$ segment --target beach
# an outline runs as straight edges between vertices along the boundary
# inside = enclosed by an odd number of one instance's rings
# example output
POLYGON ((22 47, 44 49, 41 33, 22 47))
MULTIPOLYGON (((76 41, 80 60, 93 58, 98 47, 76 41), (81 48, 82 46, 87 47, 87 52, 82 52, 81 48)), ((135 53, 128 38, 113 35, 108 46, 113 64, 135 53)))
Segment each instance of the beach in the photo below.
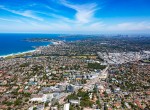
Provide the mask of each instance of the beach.
POLYGON ((4 58, 13 56, 25 54, 35 52, 37 50, 31 50, 29 51, 21 52, 9 54, 7 55, 1 55, 0 58, 4 58))
MULTIPOLYGON (((13 53, 5 55, 0 55, 0 58, 13 57, 14 56, 26 54, 31 53, 38 51, 38 48, 36 48, 36 49, 22 52, 13 53)), ((64 43, 61 41, 56 41, 54 42, 53 40, 50 44, 54 45, 58 45, 64 43)), ((39 46, 42 47, 46 47, 44 46, 39 46)), ((45 45, 48 46, 50 45, 45 45)))

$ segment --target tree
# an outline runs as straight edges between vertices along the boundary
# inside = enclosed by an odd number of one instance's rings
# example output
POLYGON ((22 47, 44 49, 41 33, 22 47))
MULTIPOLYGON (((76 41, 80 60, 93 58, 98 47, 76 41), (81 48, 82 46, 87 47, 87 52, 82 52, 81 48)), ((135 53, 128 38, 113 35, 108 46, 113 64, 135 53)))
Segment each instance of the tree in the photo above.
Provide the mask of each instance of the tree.
POLYGON ((107 67, 105 65, 101 65, 98 63, 88 63, 88 68, 95 69, 105 69, 107 67))
POLYGON ((20 100, 22 99, 16 99, 16 102, 15 100, 14 105, 20 105, 22 101, 20 100))
POLYGON ((33 110, 37 110, 37 107, 34 107, 33 110))
POLYGON ((97 104, 100 109, 101 107, 101 105, 99 100, 97 100, 96 103, 97 104))
POLYGON ((75 110, 75 109, 71 104, 69 110, 75 110))

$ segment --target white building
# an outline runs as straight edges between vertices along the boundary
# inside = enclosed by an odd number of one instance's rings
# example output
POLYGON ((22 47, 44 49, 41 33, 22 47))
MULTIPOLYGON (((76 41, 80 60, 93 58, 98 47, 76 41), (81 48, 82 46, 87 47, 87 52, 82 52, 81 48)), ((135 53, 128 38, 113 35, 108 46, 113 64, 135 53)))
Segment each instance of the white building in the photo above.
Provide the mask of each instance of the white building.
POLYGON ((62 110, 69 110, 70 106, 70 103, 66 103, 65 105, 64 103, 64 109, 62 110))
POLYGON ((53 94, 44 94, 41 96, 35 97, 29 100, 32 102, 42 102, 51 101, 53 98, 54 97, 53 94))

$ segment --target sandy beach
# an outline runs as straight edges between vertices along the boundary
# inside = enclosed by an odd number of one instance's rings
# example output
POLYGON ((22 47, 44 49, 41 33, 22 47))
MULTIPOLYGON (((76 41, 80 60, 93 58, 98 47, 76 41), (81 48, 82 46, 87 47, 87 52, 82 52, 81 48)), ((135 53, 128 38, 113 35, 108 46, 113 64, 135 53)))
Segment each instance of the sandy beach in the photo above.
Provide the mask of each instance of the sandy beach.
POLYGON ((4 55, 0 56, 0 58, 4 58, 13 56, 18 55, 30 53, 37 51, 35 50, 30 50, 28 51, 22 52, 14 53, 6 55, 4 55))

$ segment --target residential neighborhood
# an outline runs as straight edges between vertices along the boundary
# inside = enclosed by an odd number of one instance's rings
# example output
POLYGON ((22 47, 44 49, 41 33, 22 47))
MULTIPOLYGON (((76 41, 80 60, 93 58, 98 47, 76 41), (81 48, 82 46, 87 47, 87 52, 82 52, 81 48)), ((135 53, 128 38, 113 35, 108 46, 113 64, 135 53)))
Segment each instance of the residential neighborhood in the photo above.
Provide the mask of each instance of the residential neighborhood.
MULTIPOLYGON (((73 43, 61 42, 51 45, 38 47, 36 52, 29 53, 3 58, 0 61, 0 110, 27 110, 78 110, 122 110, 148 110, 150 106, 150 78, 149 80, 150 72, 150 67, 149 62, 150 53, 149 51, 135 52, 103 52, 98 52, 88 51, 92 47, 84 48, 83 47, 81 51, 80 43, 86 44, 93 41, 77 41, 73 43), (87 49, 87 53, 85 54, 85 49, 87 49)), ((102 44, 96 44, 99 45, 104 45, 102 44)))

